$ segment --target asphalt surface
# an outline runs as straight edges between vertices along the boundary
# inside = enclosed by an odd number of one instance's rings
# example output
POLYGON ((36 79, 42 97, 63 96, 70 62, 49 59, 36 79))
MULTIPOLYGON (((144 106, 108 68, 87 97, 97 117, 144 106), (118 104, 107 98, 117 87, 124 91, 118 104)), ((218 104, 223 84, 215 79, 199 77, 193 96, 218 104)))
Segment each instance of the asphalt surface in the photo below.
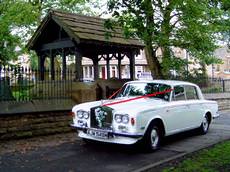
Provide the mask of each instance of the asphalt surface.
POLYGON ((212 145, 222 141, 230 139, 230 112, 226 112, 222 113, 221 117, 215 120, 210 127, 209 133, 205 135, 198 135, 195 130, 172 136, 166 138, 164 141, 161 149, 153 153, 146 153, 133 147, 129 147, 125 146, 108 144, 87 144, 80 140, 73 142, 65 143, 58 146, 50 147, 42 147, 38 149, 29 151, 25 153, 7 153, 0 155, 0 172, 16 172, 20 171, 27 172, 32 172, 40 171, 49 172, 53 171, 74 172, 102 172, 106 171, 115 172, 143 171, 167 161, 186 154, 212 145))

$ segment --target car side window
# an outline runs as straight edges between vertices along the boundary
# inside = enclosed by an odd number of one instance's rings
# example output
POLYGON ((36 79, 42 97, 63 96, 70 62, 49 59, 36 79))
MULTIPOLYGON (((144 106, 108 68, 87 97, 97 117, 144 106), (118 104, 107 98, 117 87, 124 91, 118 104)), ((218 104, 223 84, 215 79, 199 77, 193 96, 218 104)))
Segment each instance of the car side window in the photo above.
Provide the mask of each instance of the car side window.
POLYGON ((190 100, 194 100, 198 99, 198 96, 196 88, 197 87, 191 86, 187 85, 189 86, 185 86, 186 96, 187 99, 190 100))
POLYGON ((174 101, 185 100, 185 91, 183 86, 175 86, 174 88, 173 95, 173 99, 174 101))

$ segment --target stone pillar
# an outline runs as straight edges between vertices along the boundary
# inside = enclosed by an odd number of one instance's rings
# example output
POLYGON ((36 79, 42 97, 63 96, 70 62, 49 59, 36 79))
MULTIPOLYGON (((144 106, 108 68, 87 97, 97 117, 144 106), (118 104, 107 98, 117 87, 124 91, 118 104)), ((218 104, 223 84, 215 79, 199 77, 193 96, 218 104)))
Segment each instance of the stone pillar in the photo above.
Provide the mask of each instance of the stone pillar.
POLYGON ((111 78, 110 77, 110 61, 109 54, 107 54, 106 62, 107 74, 107 79, 111 78))
POLYGON ((129 55, 130 69, 130 79, 133 80, 135 79, 135 54, 132 52, 130 52, 129 55))
POLYGON ((82 58, 82 54, 80 52, 76 51, 75 52, 75 80, 78 81, 82 81, 83 77, 82 70, 82 63, 81 65, 82 58))
POLYGON ((92 66, 87 66, 87 78, 90 78, 90 67, 92 66))
POLYGON ((66 56, 65 51, 66 50, 62 49, 62 79, 65 80, 66 80, 66 56))
POLYGON ((99 77, 99 69, 98 60, 98 56, 96 56, 98 55, 94 56, 92 60, 93 60, 94 74, 94 80, 97 80, 99 77))
POLYGON ((86 67, 87 66, 84 66, 82 67, 83 71, 83 78, 87 77, 86 74, 86 69, 85 71, 86 67))

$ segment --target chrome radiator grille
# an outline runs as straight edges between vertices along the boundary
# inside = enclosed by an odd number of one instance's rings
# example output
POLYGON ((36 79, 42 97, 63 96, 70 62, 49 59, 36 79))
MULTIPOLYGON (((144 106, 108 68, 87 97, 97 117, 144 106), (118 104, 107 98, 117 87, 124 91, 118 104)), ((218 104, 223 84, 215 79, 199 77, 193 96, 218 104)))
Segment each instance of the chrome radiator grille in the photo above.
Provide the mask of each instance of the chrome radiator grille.
POLYGON ((114 109, 104 106, 96 106, 98 107, 94 107, 90 109, 90 113, 91 125, 92 128, 109 129, 111 129, 111 125, 113 116, 112 115, 112 110, 114 109))

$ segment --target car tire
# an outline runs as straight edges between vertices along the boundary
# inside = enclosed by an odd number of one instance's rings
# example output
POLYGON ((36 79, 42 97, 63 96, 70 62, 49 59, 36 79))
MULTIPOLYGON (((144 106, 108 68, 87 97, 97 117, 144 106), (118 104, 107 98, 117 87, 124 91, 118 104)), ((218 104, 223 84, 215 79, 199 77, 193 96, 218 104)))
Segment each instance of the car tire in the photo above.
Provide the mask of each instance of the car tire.
POLYGON ((155 124, 151 124, 148 128, 144 136, 143 141, 143 145, 144 149, 148 152, 152 152, 158 150, 160 146, 162 136, 160 132, 160 128, 155 124))
POLYGON ((201 133, 203 135, 207 133, 209 129, 209 125, 210 123, 208 119, 208 117, 206 114, 203 119, 200 127, 199 128, 200 135, 201 133))

